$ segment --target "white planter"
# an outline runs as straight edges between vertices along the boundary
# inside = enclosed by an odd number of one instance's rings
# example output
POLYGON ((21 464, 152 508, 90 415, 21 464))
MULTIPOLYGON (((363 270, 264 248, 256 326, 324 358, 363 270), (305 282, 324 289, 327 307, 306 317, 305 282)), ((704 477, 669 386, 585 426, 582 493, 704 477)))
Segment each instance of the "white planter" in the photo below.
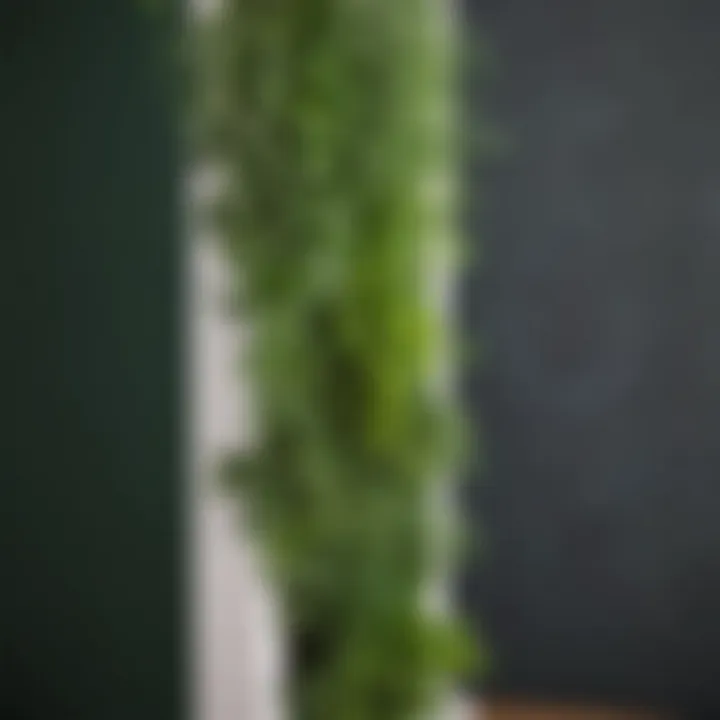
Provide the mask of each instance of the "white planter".
POLYGON ((188 505, 191 534, 189 549, 192 572, 191 704, 195 720, 283 720, 282 657, 280 625, 274 599, 261 574, 257 554, 235 511, 236 505, 219 496, 215 467, 228 451, 251 438, 251 418, 248 388, 236 372, 243 333, 224 314, 224 301, 228 287, 228 268, 220 253, 219 244, 199 236, 191 211, 187 244, 189 333, 190 435, 192 439, 189 459, 188 505))

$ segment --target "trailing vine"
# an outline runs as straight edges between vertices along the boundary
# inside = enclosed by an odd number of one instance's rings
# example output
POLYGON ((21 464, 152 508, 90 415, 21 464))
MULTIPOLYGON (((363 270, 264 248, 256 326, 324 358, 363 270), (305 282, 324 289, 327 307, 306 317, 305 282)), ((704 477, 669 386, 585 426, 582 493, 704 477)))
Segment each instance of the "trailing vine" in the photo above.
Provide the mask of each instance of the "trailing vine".
POLYGON ((433 489, 443 488, 458 467, 461 413, 441 374, 453 364, 454 330, 430 283, 454 263, 458 241, 454 180, 458 158, 456 118, 457 48, 450 3, 443 0, 226 0, 223 12, 197 29, 196 103, 203 157, 216 160, 228 177, 216 217, 237 277, 240 313, 251 323, 253 339, 247 366, 253 386, 259 431, 255 446, 227 464, 228 480, 239 491, 270 563, 270 572, 283 600, 291 655, 291 704, 296 720, 404 720, 432 710, 449 677, 466 668, 472 644, 452 618, 421 603, 424 586, 451 558, 450 532, 429 519, 428 500, 433 489))

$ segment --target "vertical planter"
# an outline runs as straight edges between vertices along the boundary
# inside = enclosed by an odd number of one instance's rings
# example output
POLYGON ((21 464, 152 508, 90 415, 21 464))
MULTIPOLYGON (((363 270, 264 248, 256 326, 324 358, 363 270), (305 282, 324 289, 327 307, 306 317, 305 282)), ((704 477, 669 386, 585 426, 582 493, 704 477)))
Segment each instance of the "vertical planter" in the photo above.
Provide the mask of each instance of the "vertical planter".
POLYGON ((228 179, 215 215, 237 280, 239 315, 252 326, 253 341, 245 366, 253 386, 258 434, 252 449, 227 463, 227 480, 240 493, 283 606, 288 656, 289 714, 293 720, 393 720, 448 717, 444 701, 453 674, 466 667, 471 644, 457 626, 445 594, 450 567, 452 514, 449 489, 457 461, 459 415, 452 392, 453 311, 448 306, 457 240, 455 221, 455 46, 452 10, 447 0, 226 0, 224 8, 197 28, 197 119, 202 157, 220 166, 228 179))

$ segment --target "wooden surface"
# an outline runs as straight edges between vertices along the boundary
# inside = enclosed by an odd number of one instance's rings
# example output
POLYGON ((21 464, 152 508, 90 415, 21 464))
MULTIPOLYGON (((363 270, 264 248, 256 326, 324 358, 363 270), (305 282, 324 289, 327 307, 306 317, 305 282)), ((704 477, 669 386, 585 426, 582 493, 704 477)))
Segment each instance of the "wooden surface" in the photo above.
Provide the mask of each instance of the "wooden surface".
POLYGON ((617 708, 607 708, 587 706, 544 703, 501 701, 491 701, 486 704, 479 717, 483 720, 673 720, 666 715, 641 710, 617 708))

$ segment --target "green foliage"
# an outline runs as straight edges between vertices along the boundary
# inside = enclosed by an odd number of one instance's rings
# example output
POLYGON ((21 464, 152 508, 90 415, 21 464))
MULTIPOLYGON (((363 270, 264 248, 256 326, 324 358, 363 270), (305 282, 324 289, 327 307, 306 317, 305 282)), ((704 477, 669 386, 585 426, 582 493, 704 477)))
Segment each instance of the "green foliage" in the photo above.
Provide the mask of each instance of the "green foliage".
POLYGON ((466 668, 472 644, 454 623, 421 607, 420 596, 427 579, 450 559, 448 538, 431 529, 428 498, 434 483, 445 483, 457 468, 461 417, 452 394, 432 381, 440 365, 453 363, 454 338, 445 308, 430 301, 429 280, 446 258, 452 265, 457 243, 454 179, 459 143, 455 117, 457 48, 448 1, 441 0, 230 0, 218 20, 199 27, 194 125, 204 157, 215 158, 230 175, 216 218, 237 271, 241 310, 253 327, 253 341, 248 363, 257 405, 259 441, 252 451, 227 463, 228 482, 239 489, 270 561, 273 578, 284 599, 292 650, 293 711, 299 720, 406 720, 430 708, 447 677, 466 668))

